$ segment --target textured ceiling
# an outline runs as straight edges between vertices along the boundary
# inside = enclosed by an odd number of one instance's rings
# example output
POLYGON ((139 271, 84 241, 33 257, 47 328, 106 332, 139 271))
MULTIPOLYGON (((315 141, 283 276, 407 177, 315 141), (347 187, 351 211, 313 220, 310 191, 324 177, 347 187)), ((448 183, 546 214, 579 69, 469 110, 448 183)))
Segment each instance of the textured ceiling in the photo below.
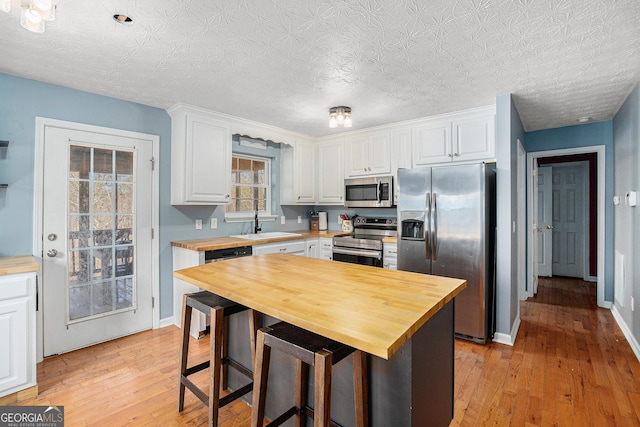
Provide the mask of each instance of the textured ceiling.
POLYGON ((337 105, 351 105, 355 129, 492 104, 497 94, 512 93, 527 131, 576 124, 579 117, 588 115, 595 121, 610 119, 640 78, 640 0, 136 0, 60 0, 57 17, 41 35, 20 28, 18 7, 9 14, 0 12, 0 71, 20 76, 163 108, 182 102, 316 136, 345 131, 328 129, 328 108, 337 105), (124 13, 135 19, 132 26, 114 23, 113 13, 124 13))

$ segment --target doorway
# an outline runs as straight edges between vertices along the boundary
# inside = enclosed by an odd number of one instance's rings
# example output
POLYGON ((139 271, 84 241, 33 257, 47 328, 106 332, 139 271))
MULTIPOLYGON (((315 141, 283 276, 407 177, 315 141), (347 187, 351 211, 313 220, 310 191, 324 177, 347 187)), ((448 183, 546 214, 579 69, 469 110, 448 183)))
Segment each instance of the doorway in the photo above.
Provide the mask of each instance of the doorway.
POLYGON ((40 188, 35 190, 41 195, 41 208, 36 210, 36 222, 39 226, 39 249, 35 253, 42 257, 41 279, 43 338, 43 356, 66 352, 154 327, 159 316, 154 301, 158 291, 157 276, 158 240, 153 238, 153 230, 157 225, 157 172, 153 166, 158 140, 155 136, 43 119, 38 119, 37 127, 41 151, 37 159, 42 163, 40 188))
MULTIPOLYGON (((529 297, 534 295, 538 280, 538 257, 541 253, 538 247, 540 224, 536 223, 537 213, 540 206, 538 198, 539 194, 538 182, 537 178, 539 173, 538 164, 562 163, 560 162, 587 160, 591 155, 595 155, 594 166, 590 168, 589 181, 595 193, 595 202, 591 205, 589 217, 596 219, 588 221, 589 229, 587 234, 591 236, 592 244, 582 246, 589 252, 589 259, 596 261, 592 263, 587 263, 589 268, 583 267, 583 278, 597 282, 597 302, 599 306, 606 308, 607 304, 604 300, 604 207, 605 146, 595 146, 570 149, 565 149, 528 153, 527 158, 527 175, 530 179, 527 188, 528 234, 527 238, 528 244, 527 271, 528 271, 525 295, 529 297)), ((562 236, 556 233, 556 239, 562 236)), ((546 230, 547 224, 542 227, 546 230)), ((571 252, 571 256, 577 255, 571 252)), ((554 225, 550 225, 551 230, 554 225)))

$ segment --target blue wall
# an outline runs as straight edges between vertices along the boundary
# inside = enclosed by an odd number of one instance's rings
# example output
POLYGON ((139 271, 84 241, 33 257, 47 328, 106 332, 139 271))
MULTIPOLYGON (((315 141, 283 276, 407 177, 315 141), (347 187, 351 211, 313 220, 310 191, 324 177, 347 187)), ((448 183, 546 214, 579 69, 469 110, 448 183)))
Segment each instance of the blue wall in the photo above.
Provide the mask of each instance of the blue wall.
POLYGON ((572 148, 577 148, 601 145, 605 145, 605 269, 604 273, 605 283, 605 301, 613 301, 614 226, 614 213, 611 201, 614 194, 614 167, 613 135, 612 120, 594 123, 530 132, 525 133, 524 147, 527 152, 533 152, 572 148))
MULTIPOLYGON (((159 235, 160 257, 160 318, 164 319, 173 315, 172 302, 173 286, 171 241, 217 237, 251 231, 250 222, 224 223, 224 206, 170 206, 170 193, 171 119, 164 110, 0 73, 0 140, 10 140, 9 149, 0 149, 0 183, 8 183, 10 188, 0 191, 0 256, 32 254, 33 223, 35 128, 35 116, 151 134, 160 136, 159 172, 160 186, 159 214, 160 226, 159 235), (208 226, 210 217, 218 218, 218 228, 212 231, 208 226), (194 221, 203 218, 203 230, 195 230, 194 221)), ((272 207, 275 214, 286 216, 287 224, 281 225, 279 220, 261 223, 264 231, 309 229, 308 213, 313 207, 279 206, 279 146, 270 144, 267 150, 254 150, 242 147, 234 140, 233 151, 272 157, 272 178, 273 194, 272 207), (302 224, 297 223, 297 216, 303 216, 302 224)), ((337 214, 345 209, 332 208, 329 224, 329 229, 338 229, 337 214)))

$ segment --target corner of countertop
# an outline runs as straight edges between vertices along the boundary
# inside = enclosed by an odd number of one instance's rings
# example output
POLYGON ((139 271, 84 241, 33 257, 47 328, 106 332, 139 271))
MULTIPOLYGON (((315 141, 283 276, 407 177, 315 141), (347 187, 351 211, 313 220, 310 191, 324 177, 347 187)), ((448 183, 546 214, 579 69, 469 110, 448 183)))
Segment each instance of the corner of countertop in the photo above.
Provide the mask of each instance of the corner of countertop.
POLYGON ((35 259, 32 255, 23 255, 21 256, 16 256, 0 257, 0 276, 5 275, 31 272, 35 272, 39 270, 39 265, 35 259))

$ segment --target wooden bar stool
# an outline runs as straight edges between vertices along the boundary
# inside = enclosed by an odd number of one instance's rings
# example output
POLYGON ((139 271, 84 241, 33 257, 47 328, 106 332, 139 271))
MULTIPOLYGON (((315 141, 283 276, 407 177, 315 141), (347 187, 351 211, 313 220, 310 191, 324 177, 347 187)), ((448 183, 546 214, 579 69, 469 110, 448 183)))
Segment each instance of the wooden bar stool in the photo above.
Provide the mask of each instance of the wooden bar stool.
POLYGON ((219 409, 251 391, 253 387, 253 381, 226 396, 220 398, 221 387, 226 390, 226 370, 228 365, 248 378, 253 379, 253 372, 228 356, 228 317, 247 310, 249 318, 249 336, 251 348, 251 360, 253 365, 255 358, 255 340, 259 314, 249 308, 206 291, 183 295, 182 324, 178 409, 180 413, 184 408, 185 387, 194 393, 209 409, 209 426, 217 426, 219 409), (191 367, 187 366, 191 320, 191 316, 193 308, 210 316, 210 360, 191 367), (210 388, 208 396, 187 377, 191 375, 210 367, 210 388))
POLYGON ((368 425, 367 355, 361 351, 284 322, 257 330, 256 357, 254 365, 254 383, 255 389, 252 400, 252 427, 262 427, 265 409, 270 353, 272 348, 296 358, 296 372, 295 405, 272 421, 268 426, 277 426, 296 415, 296 426, 300 427, 306 425, 306 416, 313 417, 315 427, 327 427, 333 424, 330 419, 331 387, 331 374, 332 366, 353 353, 354 396, 355 400, 356 422, 357 427, 364 427, 368 425), (314 409, 306 405, 309 366, 314 366, 314 409))

